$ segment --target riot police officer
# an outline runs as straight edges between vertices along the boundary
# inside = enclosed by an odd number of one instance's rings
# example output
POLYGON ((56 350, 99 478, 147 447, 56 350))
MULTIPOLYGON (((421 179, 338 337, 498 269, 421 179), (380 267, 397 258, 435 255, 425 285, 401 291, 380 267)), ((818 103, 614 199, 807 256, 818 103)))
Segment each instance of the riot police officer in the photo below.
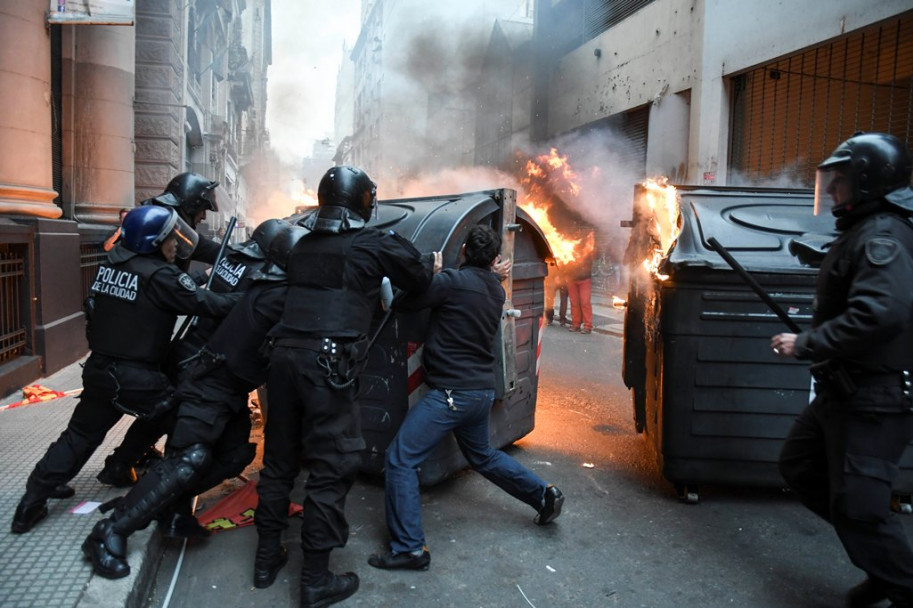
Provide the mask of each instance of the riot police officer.
MULTIPOLYGON (((208 211, 218 212, 216 192, 219 183, 193 172, 184 172, 172 178, 161 194, 141 202, 141 205, 155 205, 175 210, 180 218, 193 229, 197 230, 198 224, 204 220, 208 211)), ((100 482, 118 487, 128 487, 137 481, 133 465, 139 462, 161 458, 161 454, 155 449, 154 444, 163 434, 162 425, 142 420, 136 420, 131 425, 115 452, 107 459, 104 467, 97 477, 100 482)), ((220 249, 220 243, 198 234, 196 246, 190 258, 176 260, 176 264, 183 272, 188 272, 191 259, 214 265, 220 249)))
MULTIPOLYGON (((212 180, 193 172, 185 172, 174 177, 168 184, 163 193, 142 202, 142 205, 152 204, 172 208, 176 210, 181 218, 192 228, 196 230, 200 222, 204 221, 207 211, 218 212, 216 192, 219 182, 212 180)), ((198 245, 191 259, 213 264, 218 254, 220 243, 211 239, 203 237, 198 239, 198 245)), ((189 261, 185 261, 183 269, 186 271, 189 261)))
POLYGON ((845 602, 852 608, 874 605, 887 598, 898 608, 913 607, 913 555, 903 527, 891 510, 892 484, 897 478, 900 458, 913 435, 911 376, 913 369, 913 272, 913 191, 910 186, 913 167, 909 151, 897 137, 879 133, 856 134, 844 142, 819 166, 815 207, 825 193, 830 195, 838 233, 821 264, 816 291, 812 328, 799 334, 785 333, 772 337, 771 346, 776 355, 811 360, 816 397, 798 417, 783 446, 779 466, 786 482, 808 508, 832 524, 853 563, 867 573, 867 579, 849 591, 845 602))
POLYGON ((223 316, 231 310, 239 298, 198 289, 194 282, 173 264, 176 257, 187 258, 196 244, 196 234, 173 210, 154 206, 134 208, 125 218, 122 237, 109 254, 106 262, 100 265, 91 289, 93 303, 88 318, 87 335, 91 353, 83 369, 83 392, 66 428, 37 464, 27 480, 26 491, 17 507, 11 527, 12 533, 25 533, 48 514, 46 502, 60 484, 65 484, 76 475, 113 426, 125 413, 152 419, 161 415, 172 406, 172 384, 161 370, 177 315, 223 316))
POLYGON ((330 168, 318 184, 318 210, 300 221, 311 233, 299 241, 288 261, 289 288, 281 320, 271 333, 273 343, 267 387, 270 406, 265 428, 264 461, 258 486, 259 502, 255 518, 259 539, 255 559, 255 584, 268 587, 287 558, 279 537, 287 526, 289 495, 303 459, 308 472, 301 533, 303 564, 301 576, 301 607, 327 606, 351 596, 358 589, 358 577, 355 573, 335 574, 329 571, 330 550, 346 545, 349 530, 344 511, 346 496, 354 481, 365 444, 361 433, 356 397, 358 371, 366 355, 367 336, 374 313, 378 309, 382 278, 387 275, 393 284, 408 291, 423 292, 431 280, 435 254, 421 255, 410 242, 393 232, 366 227, 376 204, 376 185, 362 170, 347 165, 330 168))
MULTIPOLYGON (((243 292, 268 264, 267 255, 270 244, 275 237, 291 225, 282 219, 268 219, 258 225, 249 241, 235 246, 229 246, 217 267, 212 270, 211 290, 220 293, 243 292)), ((118 487, 130 487, 137 479, 134 465, 147 449, 166 433, 175 420, 168 418, 163 418, 156 421, 135 420, 121 443, 106 459, 104 467, 97 477, 100 482, 118 487)), ((174 344, 168 358, 167 372, 176 385, 180 378, 180 363, 198 352, 218 327, 220 319, 200 317, 190 324, 184 336, 174 344)), ((165 536, 183 536, 182 531, 197 532, 191 517, 173 520, 165 536), (181 526, 182 522, 190 526, 181 526)))
POLYGON ((247 394, 265 381, 268 361, 263 345, 267 333, 279 319, 283 309, 287 285, 283 268, 290 249, 291 236, 300 237, 304 229, 288 226, 278 245, 270 249, 270 260, 276 265, 263 268, 251 279, 243 297, 189 363, 176 392, 176 423, 170 431, 166 458, 147 472, 125 497, 116 501, 113 515, 97 523, 82 545, 83 552, 92 563, 96 573, 107 578, 120 578, 129 574, 130 568, 126 560, 127 538, 136 530, 144 527, 175 501, 205 492, 225 479, 240 474, 254 457, 256 445, 248 442, 251 427, 247 404, 247 394))

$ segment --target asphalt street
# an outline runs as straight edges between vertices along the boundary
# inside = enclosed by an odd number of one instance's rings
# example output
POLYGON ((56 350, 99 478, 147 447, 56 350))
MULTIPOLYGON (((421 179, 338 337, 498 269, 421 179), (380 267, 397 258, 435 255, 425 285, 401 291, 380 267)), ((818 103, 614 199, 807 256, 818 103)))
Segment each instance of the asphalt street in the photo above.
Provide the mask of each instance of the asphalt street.
MULTIPOLYGON (((536 607, 649 607, 829 608, 843 605, 842 594, 862 576, 848 561, 832 530, 783 491, 702 486, 700 505, 680 503, 671 484, 660 477, 632 423, 630 397, 620 378, 622 339, 610 332, 579 335, 551 325, 543 338, 536 429, 507 451, 567 495, 564 513, 552 526, 538 527, 531 522, 534 512, 471 471, 423 491, 423 515, 433 561, 428 572, 394 572, 375 570, 365 563, 369 554, 383 548, 387 540, 383 517, 383 489, 377 479, 360 479, 350 493, 347 510, 353 530, 347 547, 333 553, 331 567, 337 571, 356 571, 362 579, 359 592, 340 606, 536 607)), ((167 546, 148 606, 158 608, 273 606, 278 608, 298 606, 298 518, 293 518, 285 536, 291 559, 272 587, 262 590, 252 587, 252 559, 257 536, 252 526, 223 532, 197 544, 167 546)), ((241 483, 235 479, 200 500, 204 508, 241 483)), ((257 460, 248 472, 256 478, 257 460)))

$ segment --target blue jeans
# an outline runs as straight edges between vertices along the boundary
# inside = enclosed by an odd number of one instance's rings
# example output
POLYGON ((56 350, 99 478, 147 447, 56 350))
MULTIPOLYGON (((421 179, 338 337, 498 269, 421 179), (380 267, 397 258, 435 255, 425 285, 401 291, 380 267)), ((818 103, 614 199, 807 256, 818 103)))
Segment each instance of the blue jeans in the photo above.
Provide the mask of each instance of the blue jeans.
POLYGON ((504 452, 495 449, 490 445, 489 418, 494 396, 494 390, 450 390, 453 403, 449 405, 445 390, 432 389, 408 412, 401 427, 386 451, 385 491, 386 521, 392 538, 391 547, 393 554, 421 550, 426 544, 422 526, 419 482, 417 469, 442 439, 452 431, 463 454, 472 468, 513 496, 539 510, 547 483, 504 452))

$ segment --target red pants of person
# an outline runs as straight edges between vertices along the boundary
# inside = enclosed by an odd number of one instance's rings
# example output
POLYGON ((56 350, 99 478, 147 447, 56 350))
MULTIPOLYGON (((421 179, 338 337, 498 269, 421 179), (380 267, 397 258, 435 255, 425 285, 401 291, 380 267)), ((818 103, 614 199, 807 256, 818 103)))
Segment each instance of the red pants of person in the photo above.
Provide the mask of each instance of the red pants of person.
POLYGON ((591 297, 592 285, 591 277, 580 280, 569 280, 567 285, 571 311, 571 328, 576 329, 581 329, 585 331, 591 331, 593 326, 591 297))

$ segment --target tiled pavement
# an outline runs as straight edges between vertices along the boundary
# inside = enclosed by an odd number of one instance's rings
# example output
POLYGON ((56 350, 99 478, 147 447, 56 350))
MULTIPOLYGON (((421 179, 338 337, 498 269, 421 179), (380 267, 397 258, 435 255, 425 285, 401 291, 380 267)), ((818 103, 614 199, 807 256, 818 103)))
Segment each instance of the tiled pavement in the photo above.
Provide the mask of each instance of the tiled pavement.
MULTIPOLYGON (((100 516, 97 511, 81 516, 70 511, 85 501, 105 502, 123 492, 101 484, 95 478, 105 458, 125 433, 131 419, 125 417, 109 433, 106 440, 71 483, 77 494, 70 499, 49 501, 49 516, 27 534, 13 535, 9 527, 17 503, 24 491, 25 481, 33 467, 66 425, 79 397, 72 396, 0 411, 0 513, 3 519, 0 523, 0 605, 6 608, 48 608, 67 607, 92 608, 140 606, 144 589, 135 583, 151 578, 142 573, 146 554, 158 556, 159 536, 151 533, 154 526, 131 536, 129 561, 132 567, 131 575, 116 582, 94 576, 88 562, 84 561, 80 547, 82 542, 100 516)), ((81 387, 81 366, 76 362, 61 371, 35 382, 53 390, 65 391, 81 387)), ((21 394, 16 393, 0 401, 0 406, 21 400, 21 394)))

